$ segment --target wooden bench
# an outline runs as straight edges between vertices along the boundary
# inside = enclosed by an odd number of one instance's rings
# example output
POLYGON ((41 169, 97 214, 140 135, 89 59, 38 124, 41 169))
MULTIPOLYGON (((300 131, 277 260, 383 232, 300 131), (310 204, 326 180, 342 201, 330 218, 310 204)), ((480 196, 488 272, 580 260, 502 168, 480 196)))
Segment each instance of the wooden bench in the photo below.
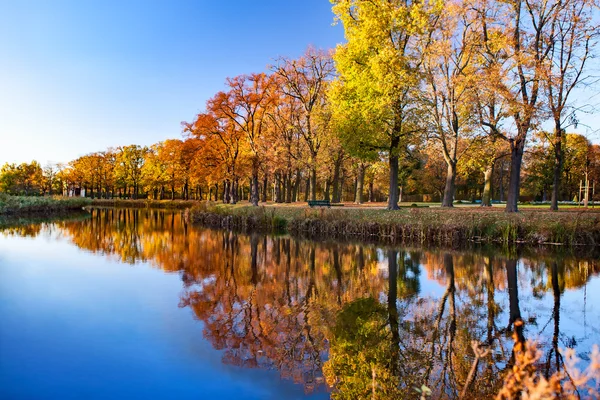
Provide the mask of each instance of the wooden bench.
POLYGON ((330 208, 331 206, 331 205, 330 201, 326 200, 308 200, 308 203, 309 207, 313 208, 314 207, 326 207, 330 208))

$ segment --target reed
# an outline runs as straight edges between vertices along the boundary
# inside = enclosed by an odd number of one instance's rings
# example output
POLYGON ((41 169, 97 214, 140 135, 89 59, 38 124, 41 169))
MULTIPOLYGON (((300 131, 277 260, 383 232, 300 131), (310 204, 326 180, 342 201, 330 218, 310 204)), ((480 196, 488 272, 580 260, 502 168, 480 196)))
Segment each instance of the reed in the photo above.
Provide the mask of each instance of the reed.
POLYGON ((74 197, 50 196, 12 196, 4 194, 0 194, 0 215, 5 216, 15 216, 32 214, 41 215, 52 215, 57 213, 75 210, 80 210, 84 207, 91 205, 91 200, 86 198, 74 197))
POLYGON ((537 210, 512 214, 496 211, 484 211, 473 208, 449 209, 406 209, 395 211, 376 209, 311 209, 296 207, 275 206, 259 207, 203 204, 185 212, 190 221, 207 226, 246 231, 256 231, 291 234, 313 238, 336 238, 357 239, 390 243, 412 243, 456 246, 466 242, 584 245, 600 245, 600 213, 580 211, 554 213, 537 210))

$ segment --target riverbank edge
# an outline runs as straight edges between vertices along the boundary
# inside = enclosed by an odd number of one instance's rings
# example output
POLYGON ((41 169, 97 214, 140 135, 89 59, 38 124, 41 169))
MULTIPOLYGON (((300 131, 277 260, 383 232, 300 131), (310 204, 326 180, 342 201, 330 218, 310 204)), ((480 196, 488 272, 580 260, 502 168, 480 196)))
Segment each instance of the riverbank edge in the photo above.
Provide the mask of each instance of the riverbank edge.
POLYGON ((144 208, 167 209, 174 210, 172 209, 184 210, 193 208, 198 206, 199 201, 195 200, 159 200, 139 199, 135 200, 131 199, 93 199, 91 202, 91 206, 98 207, 113 207, 136 208, 144 208))
POLYGON ((527 245, 595 246, 600 245, 600 217, 599 213, 571 212, 556 213, 536 211, 522 211, 516 214, 509 214, 499 211, 483 211, 479 209, 408 209, 395 211, 360 209, 314 209, 270 206, 264 207, 213 205, 186 209, 185 216, 189 222, 208 227, 241 231, 246 233, 255 232, 277 234, 287 234, 315 240, 332 239, 358 240, 386 244, 410 244, 460 247, 468 243, 522 244, 527 245))
POLYGON ((92 200, 85 198, 77 198, 42 196, 38 197, 32 196, 16 196, 0 195, 0 217, 52 216, 65 214, 74 211, 79 210, 92 205, 92 200))

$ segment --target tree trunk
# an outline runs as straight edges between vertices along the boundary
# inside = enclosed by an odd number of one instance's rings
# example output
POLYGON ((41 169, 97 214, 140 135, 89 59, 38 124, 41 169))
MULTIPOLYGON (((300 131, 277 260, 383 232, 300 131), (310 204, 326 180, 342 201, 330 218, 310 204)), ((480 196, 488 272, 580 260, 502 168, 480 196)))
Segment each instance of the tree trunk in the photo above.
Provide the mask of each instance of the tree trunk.
POLYGON ((254 206, 258 206, 259 198, 259 179, 258 181, 259 170, 258 159, 253 162, 252 176, 251 195, 251 204, 254 206))
POLYGON ((342 157, 342 153, 340 152, 337 158, 334 163, 334 171, 332 183, 333 188, 332 199, 334 203, 340 203, 340 173, 342 157))
POLYGON ((309 200, 310 186, 310 177, 307 177, 306 180, 305 193, 304 200, 307 201, 309 200))
POLYGON ((518 212, 518 206, 520 187, 520 174, 525 143, 525 139, 519 139, 511 141, 511 164, 509 182, 509 188, 507 202, 505 212, 518 212))
POLYGON ((492 180, 494 163, 492 161, 486 168, 484 172, 484 184, 482 198, 482 206, 488 207, 492 207, 492 180))
POLYGON ((448 159, 447 161, 447 172, 444 193, 442 203, 442 207, 453 207, 454 196, 456 188, 455 189, 456 173, 456 161, 448 159))
POLYGON ((500 165, 499 180, 499 201, 504 203, 504 161, 502 161, 500 165))
POLYGON ((265 203, 267 202, 268 181, 268 175, 269 174, 265 173, 263 179, 263 185, 262 198, 262 202, 265 203))
POLYGON ((373 180, 370 180, 368 190, 368 201, 370 202, 374 202, 374 184, 373 180))
POLYGON ((356 189, 355 202, 357 204, 362 204, 363 202, 363 196, 364 178, 366 169, 365 165, 361 163, 359 166, 358 170, 357 181, 356 189))
POLYGON ((310 185, 310 192, 311 200, 316 200, 316 195, 317 173, 317 169, 313 161, 313 164, 311 168, 310 185))
POLYGON ((280 203, 281 201, 281 185, 280 172, 276 172, 274 175, 275 183, 274 197, 273 201, 276 203, 280 203))
POLYGON ((282 179, 281 188, 281 199, 280 199, 282 203, 286 201, 287 196, 288 180, 288 174, 285 172, 281 174, 282 179))
POLYGON ((301 180, 301 177, 300 170, 296 170, 296 176, 293 184, 292 191, 292 202, 296 202, 298 199, 298 193, 301 180))
POLYGON ((229 194, 229 203, 232 204, 236 204, 237 202, 237 180, 238 179, 230 181, 228 186, 229 194))
POLYGON ((292 174, 291 169, 288 169, 287 173, 286 174, 287 178, 286 183, 286 193, 285 202, 287 203, 291 203, 292 201, 292 174))
POLYGON ((392 147, 393 151, 390 151, 389 164, 389 170, 390 174, 389 183, 389 192, 387 210, 399 210, 398 201, 398 184, 399 162, 398 156, 394 154, 397 150, 398 144, 392 147))
POLYGON ((324 200, 329 201, 330 201, 330 189, 331 183, 330 179, 327 179, 325 184, 324 199, 324 200))
POLYGON ((224 204, 228 204, 230 199, 230 193, 229 188, 230 184, 229 180, 225 180, 223 183, 223 189, 222 200, 224 204))
POLYGON ((558 210, 558 201, 563 165, 562 136, 562 131, 560 127, 560 122, 555 122, 554 156, 553 181, 553 185, 551 197, 551 204, 550 209, 556 211, 558 210))

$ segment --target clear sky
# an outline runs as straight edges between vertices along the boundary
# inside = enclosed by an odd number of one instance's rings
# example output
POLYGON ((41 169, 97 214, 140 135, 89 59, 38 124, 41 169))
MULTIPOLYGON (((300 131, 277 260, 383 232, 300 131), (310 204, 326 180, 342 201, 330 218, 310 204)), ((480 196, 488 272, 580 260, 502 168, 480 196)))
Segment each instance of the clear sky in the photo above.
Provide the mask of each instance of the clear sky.
POLYGON ((298 57, 309 45, 329 49, 344 39, 342 26, 332 26, 333 16, 329 0, 174 0, 168 1, 98 0, 0 0, 0 165, 9 162, 40 161, 67 162, 81 155, 113 146, 133 144, 149 145, 167 138, 181 137, 180 121, 191 121, 204 107, 206 100, 224 87, 225 78, 241 74, 262 71, 279 56, 298 57))
MULTIPOLYGON (((278 56, 298 57, 310 45, 328 49, 344 39, 342 26, 332 26, 333 17, 329 0, 173 0, 169 1, 113 0, 0 0, 0 163, 37 160, 44 164, 49 161, 66 162, 85 154, 115 146, 133 144, 149 145, 168 138, 181 137, 180 121, 191 121, 204 107, 206 100, 223 88, 225 78, 240 74, 262 71, 278 56)), ((581 121, 595 129, 600 127, 600 116, 596 115, 580 115, 581 121)), ((598 89, 581 94, 582 99, 593 97, 593 103, 600 104, 598 89)), ((597 143, 597 134, 587 135, 597 143)), ((591 130, 581 126, 580 134, 591 130)))

